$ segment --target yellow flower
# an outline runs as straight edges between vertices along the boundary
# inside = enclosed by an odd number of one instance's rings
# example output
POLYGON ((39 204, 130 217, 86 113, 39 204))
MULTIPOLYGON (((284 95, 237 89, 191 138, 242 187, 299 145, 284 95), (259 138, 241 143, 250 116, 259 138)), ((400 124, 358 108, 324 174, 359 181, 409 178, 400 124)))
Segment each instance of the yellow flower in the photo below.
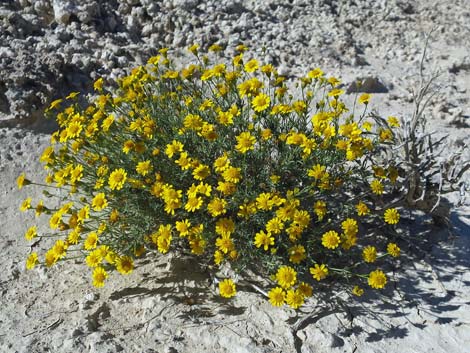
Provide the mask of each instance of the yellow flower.
POLYGON ((87 250, 91 250, 97 248, 98 236, 96 232, 90 232, 87 237, 84 243, 84 248, 87 250))
POLYGON ((214 77, 215 71, 211 69, 207 69, 206 71, 205 69, 201 76, 201 81, 206 81, 214 77))
POLYGON ((71 172, 70 175, 70 183, 71 185, 75 185, 78 181, 80 181, 83 175, 83 165, 80 164, 76 166, 75 167, 71 172))
POLYGON ((379 137, 381 142, 393 141, 393 134, 391 130, 389 129, 381 129, 383 128, 379 129, 379 137))
POLYGON ((208 50, 212 52, 218 52, 223 50, 223 47, 216 43, 215 43, 210 46, 209 46, 208 50))
POLYGON ((258 94, 260 90, 264 85, 261 81, 254 77, 254 78, 248 80, 241 83, 237 86, 240 95, 243 99, 246 96, 254 96, 258 94))
POLYGON ((53 156, 54 158, 54 150, 52 146, 48 146, 43 152, 40 158, 40 162, 42 163, 51 164, 54 162, 53 156))
POLYGON ((222 172, 230 166, 230 161, 229 161, 227 153, 226 152, 221 156, 219 157, 214 161, 213 166, 216 171, 216 172, 220 173, 222 172))
POLYGON ((261 136, 263 140, 268 140, 273 136, 272 131, 271 129, 267 128, 268 129, 263 129, 260 133, 261 136))
POLYGON ((269 193, 261 193, 256 199, 256 205, 259 210, 265 210, 267 211, 272 209, 274 205, 273 201, 271 199, 271 194, 269 193))
POLYGON ((340 84, 341 82, 340 80, 335 77, 331 77, 327 79, 327 82, 331 84, 334 87, 340 84))
POLYGON ((322 264, 321 265, 315 264, 315 266, 309 269, 311 274, 312 274, 313 278, 319 281, 325 278, 328 274, 328 267, 327 269, 326 265, 322 264))
POLYGON ((218 118, 217 118, 219 123, 226 126, 229 125, 233 124, 233 115, 231 112, 227 111, 228 112, 220 111, 218 113, 218 118))
POLYGON ((201 105, 199 106, 199 110, 201 111, 205 111, 209 108, 213 106, 214 103, 209 99, 205 99, 201 105))
POLYGON ((176 221, 175 226, 176 230, 179 232, 181 237, 188 235, 191 225, 190 221, 187 219, 185 219, 181 221, 176 221))
POLYGON ((32 252, 28 257, 26 261, 26 269, 29 270, 33 269, 39 262, 37 253, 36 252, 32 252))
POLYGON ((173 215, 175 214, 175 210, 182 206, 181 198, 182 196, 182 191, 180 190, 176 190, 166 185, 163 188, 163 199, 165 203, 165 212, 169 213, 169 214, 173 215))
POLYGON ((200 236, 195 236, 194 238, 193 236, 189 242, 189 244, 191 249, 191 253, 198 255, 202 255, 204 252, 206 244, 206 240, 204 239, 200 236))
POLYGON ((145 246, 141 245, 143 246, 140 246, 134 249, 134 254, 136 257, 140 257, 145 254, 146 248, 145 250, 145 246))
POLYGON ((208 203, 207 209, 209 213, 212 217, 216 217, 220 215, 224 214, 228 211, 225 209, 227 202, 223 199, 217 197, 213 199, 208 203))
POLYGON ((31 203, 32 199, 33 198, 29 197, 25 199, 22 203, 20 207, 20 209, 23 213, 24 212, 31 208, 31 203))
POLYGON ((84 220, 85 220, 89 218, 89 213, 90 207, 87 205, 83 207, 83 208, 78 211, 77 215, 78 219, 78 223, 83 224, 84 220))
POLYGON ((381 270, 377 269, 377 270, 370 272, 368 279, 368 283, 372 288, 377 289, 383 289, 387 282, 387 278, 383 272, 381 270))
POLYGON ((38 217, 43 213, 46 208, 44 206, 44 201, 40 200, 36 206, 36 217, 38 217))
POLYGON ((103 222, 99 224, 97 231, 98 234, 102 234, 107 228, 107 223, 103 222))
POLYGON ((236 190, 236 186, 234 183, 228 182, 223 182, 219 181, 218 183, 217 190, 222 192, 224 196, 228 196, 234 194, 234 193, 236 190))
POLYGON ((364 216, 368 214, 369 214, 370 211, 367 205, 361 201, 355 206, 356 208, 356 209, 358 216, 364 216))
POLYGON ((206 183, 201 182, 197 185, 196 190, 196 192, 202 195, 209 197, 211 196, 212 188, 212 186, 211 185, 206 183))
POLYGON ((375 261, 377 257, 377 252, 375 247, 373 246, 368 246, 364 248, 363 251, 362 255, 365 262, 370 263, 376 262, 375 261))
POLYGON ((254 145, 256 141, 256 138, 249 133, 251 132, 243 132, 235 138, 237 141, 236 150, 244 154, 250 150, 254 150, 254 145))
POLYGON ((397 118, 393 116, 389 116, 387 119, 387 121, 390 127, 398 127, 400 126, 400 122, 399 122, 398 118, 397 118))
POLYGON ((77 121, 72 121, 68 126, 66 130, 66 134, 67 138, 71 139, 72 138, 77 138, 80 134, 83 128, 82 124, 81 123, 77 121))
POLYGON ((174 154, 177 153, 182 152, 184 147, 184 146, 181 142, 174 140, 173 140, 171 144, 167 144, 165 151, 165 153, 169 158, 173 158, 174 154))
POLYGON ((123 145, 122 150, 125 154, 127 154, 135 147, 135 143, 131 140, 126 140, 123 145))
POLYGON ((275 276, 277 281, 280 286, 287 289, 288 288, 292 287, 296 282, 297 278, 297 274, 295 270, 292 267, 288 266, 281 266, 278 270, 275 276))
POLYGON ((225 234, 216 239, 216 245, 219 249, 221 251, 225 254, 226 254, 234 249, 234 245, 232 239, 230 238, 230 234, 225 234))
POLYGON ((104 186, 105 182, 106 181, 102 178, 100 178, 96 180, 94 187, 95 190, 99 190, 100 189, 104 186))
POLYGON ((276 287, 272 289, 268 292, 269 301, 273 306, 281 307, 285 302, 285 297, 286 295, 282 287, 276 287))
POLYGON ((322 179, 325 174, 327 174, 326 171, 326 166, 323 166, 319 164, 318 164, 314 166, 308 171, 308 176, 312 177, 318 180, 318 179, 322 179))
POLYGON ((270 246, 274 245, 274 236, 273 238, 270 232, 266 233, 262 230, 255 234, 255 239, 254 243, 257 248, 259 248, 262 246, 265 251, 267 251, 269 247, 270 246))
POLYGON ((298 290, 293 290, 291 289, 287 291, 286 298, 286 303, 291 307, 294 309, 298 309, 304 302, 304 297, 300 291, 298 290))
POLYGON ((288 249, 289 253, 289 261, 290 261, 295 264, 298 264, 306 258, 306 252, 304 246, 300 245, 296 245, 288 249))
POLYGON ((197 187, 194 183, 187 189, 186 193, 188 196, 189 197, 196 197, 197 195, 197 187))
POLYGON ((57 259, 61 259, 65 257, 66 255, 66 251, 68 248, 68 244, 62 240, 60 239, 61 240, 57 240, 51 250, 55 255, 57 259))
POLYGON ((194 212, 200 208, 203 204, 203 199, 200 197, 189 197, 187 201, 184 208, 189 212, 194 212))
POLYGON ((345 93, 345 91, 340 89, 334 88, 336 89, 332 89, 328 94, 328 96, 333 97, 338 97, 343 94, 345 93))
POLYGON ((90 252, 86 258, 86 264, 90 267, 96 267, 100 265, 103 260, 103 257, 100 250, 98 249, 91 252, 90 252))
POLYGON ((195 180, 202 180, 206 178, 210 175, 210 168, 207 166, 202 164, 200 165, 194 169, 192 174, 195 180))
POLYGON ((266 64, 261 67, 261 71, 267 75, 268 77, 277 70, 275 68, 272 64, 266 64))
POLYGON ((104 282, 108 277, 108 273, 101 267, 96 267, 94 270, 92 275, 93 285, 94 286, 99 288, 104 286, 104 282))
POLYGON ((109 222, 112 223, 116 223, 119 218, 119 211, 117 209, 113 209, 109 217, 109 222))
POLYGON ((126 181, 127 177, 127 172, 122 168, 120 168, 115 170, 110 174, 109 178, 108 183, 112 191, 113 190, 121 190, 124 185, 126 181))
POLYGON ((400 218, 400 214, 398 212, 395 208, 389 208, 391 209, 387 209, 384 213, 384 219, 387 224, 389 224, 393 225, 398 223, 400 218))
POLYGON ((216 265, 220 265, 224 259, 224 255, 221 251, 217 250, 214 253, 214 262, 216 265))
POLYGON ((364 290, 358 286, 356 284, 352 290, 352 294, 354 294, 354 295, 359 297, 363 295, 364 294, 364 290))
POLYGON ((238 44, 240 45, 237 45, 235 49, 239 52, 242 53, 248 50, 248 47, 243 44, 238 44))
POLYGON ((310 223, 310 215, 307 211, 303 210, 295 210, 294 215, 294 224, 297 225, 302 228, 306 228, 310 223))
POLYGON ((93 198, 92 202, 92 206, 94 211, 100 211, 102 210, 108 206, 108 202, 106 198, 104 193, 99 193, 93 198))
POLYGON ((226 298, 230 298, 236 295, 236 287, 234 283, 231 279, 224 279, 223 281, 219 282, 219 292, 222 297, 226 298))
POLYGON ((134 266, 132 258, 128 256, 121 256, 116 259, 115 264, 117 271, 123 275, 125 275, 130 274, 133 270, 134 266))
POLYGON ((388 177, 393 184, 395 183, 399 175, 398 169, 392 166, 391 165, 388 169, 388 177))
POLYGON ((159 53, 166 57, 169 50, 170 49, 166 47, 162 47, 164 48, 159 49, 159 53))
POLYGON ((371 96, 370 94, 366 93, 363 94, 359 97, 358 102, 361 104, 365 104, 365 105, 369 104, 371 96))
POLYGON ((317 201, 316 201, 314 205, 314 212, 315 212, 317 216, 319 221, 323 220, 323 219, 327 212, 327 206, 325 202, 321 200, 317 201))
POLYGON ((283 228, 284 230, 284 223, 277 217, 275 217, 268 221, 266 225, 266 229, 269 233, 276 234, 280 234, 282 230, 283 228))
POLYGON ((249 215, 255 214, 257 210, 256 208, 256 204, 254 203, 249 203, 247 204, 243 204, 239 206, 239 210, 237 214, 240 217, 244 218, 248 218, 251 216, 249 215))
POLYGON ((100 78, 95 81, 93 86, 96 91, 101 92, 103 88, 103 84, 104 82, 103 78, 100 78))
POLYGON ((259 64, 257 60, 255 59, 251 59, 251 60, 247 62, 244 66, 245 71, 249 73, 251 73, 259 69, 259 64))
POLYGON ((62 103, 63 99, 58 99, 53 101, 52 101, 50 105, 47 110, 48 111, 49 111, 56 108, 62 103))
POLYGON ((169 79, 174 79, 178 78, 179 74, 177 71, 171 70, 167 70, 162 76, 162 78, 169 79))
POLYGON ((396 245, 398 244, 393 243, 389 243, 387 246, 387 251, 392 257, 396 257, 400 256, 400 248, 396 245))
POLYGON ((357 241, 357 236, 355 235, 350 235, 342 234, 341 237, 341 245, 343 249, 348 250, 355 245, 356 245, 357 241))
POLYGON ((340 237, 339 237, 337 232, 332 230, 327 232, 323 234, 322 239, 322 245, 327 248, 329 249, 333 249, 337 248, 340 243, 340 237))
POLYGON ((72 245, 77 245, 80 239, 80 231, 77 229, 73 229, 69 234, 67 238, 67 242, 72 245))
POLYGON ((358 228, 357 221, 351 218, 347 218, 346 220, 342 222, 342 227, 343 231, 346 236, 351 237, 355 236, 358 232, 358 228))
POLYGON ((150 160, 146 160, 146 161, 139 162, 136 167, 136 172, 141 175, 144 176, 145 176, 152 171, 153 168, 150 160))
POLYGON ((223 171, 222 176, 223 177, 225 181, 232 183, 238 183, 241 179, 241 168, 230 166, 223 171))
POLYGON ((26 232, 24 236, 26 240, 30 241, 34 238, 37 237, 37 227, 35 226, 31 226, 26 232))
POLYGON ((62 222, 62 213, 58 212, 56 212, 51 216, 49 220, 49 224, 51 229, 57 229, 62 222))
POLYGON ((73 205, 73 202, 69 202, 65 204, 56 212, 63 214, 64 216, 64 214, 68 214, 73 205))
POLYGON ((73 99, 81 93, 78 92, 71 92, 67 97, 66 95, 66 99, 73 99))
POLYGON ((385 178, 385 169, 379 166, 372 166, 372 169, 373 167, 375 177, 380 178, 385 178))
POLYGON ((299 100, 292 103, 292 107, 295 112, 299 113, 299 114, 303 112, 307 109, 307 105, 305 101, 304 101, 299 100))
POLYGON ((17 178, 16 183, 17 181, 17 186, 19 190, 22 189, 23 186, 31 184, 31 182, 27 179, 26 178, 25 173, 21 173, 19 177, 17 178))
POLYGON ((305 297, 311 297, 313 292, 313 290, 312 286, 305 282, 301 282, 298 287, 297 290, 305 297))
POLYGON ((199 46, 198 44, 194 44, 192 45, 188 48, 188 52, 189 50, 192 54, 197 55, 199 46))
POLYGON ((371 182, 370 186, 373 193, 379 195, 383 194, 383 189, 384 189, 382 184, 379 179, 375 179, 371 182))
POLYGON ((263 93, 259 93, 252 101, 252 106, 255 111, 259 113, 265 110, 269 107, 270 103, 270 97, 267 95, 263 93))
POLYGON ((320 68, 316 68, 308 72, 307 76, 312 79, 317 79, 323 76, 324 75, 323 71, 320 68))
POLYGON ((171 243, 172 239, 171 230, 170 226, 164 227, 165 226, 160 226, 161 231, 159 231, 160 235, 159 235, 156 240, 157 247, 159 252, 166 254, 169 250, 171 243))
POLYGON ((52 249, 49 249, 45 254, 45 263, 47 267, 50 267, 54 265, 58 260, 58 258, 55 253, 52 249))

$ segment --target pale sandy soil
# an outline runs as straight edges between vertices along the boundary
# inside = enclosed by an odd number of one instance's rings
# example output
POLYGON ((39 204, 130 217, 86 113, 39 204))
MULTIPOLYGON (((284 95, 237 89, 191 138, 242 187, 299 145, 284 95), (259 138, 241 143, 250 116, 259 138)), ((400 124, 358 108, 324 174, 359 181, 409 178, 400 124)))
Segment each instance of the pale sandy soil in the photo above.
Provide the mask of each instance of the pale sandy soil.
MULTIPOLYGON (((115 275, 102 290, 91 286, 88 271, 80 264, 60 265, 49 270, 40 267, 30 271, 25 270, 24 261, 31 248, 21 235, 34 221, 34 215, 18 212, 19 203, 28 195, 37 200, 41 198, 41 190, 37 188, 16 189, 15 179, 22 172, 39 180, 44 173, 37 157, 48 144, 49 136, 30 129, 2 128, 0 134, 0 248, 1 252, 0 291, 0 352, 61 352, 177 352, 181 353, 226 352, 284 352, 413 353, 432 352, 465 353, 470 345, 470 194, 461 207, 457 208, 458 192, 448 195, 449 200, 454 207, 451 213, 452 229, 438 228, 422 217, 405 221, 403 227, 410 235, 418 236, 415 249, 407 249, 381 298, 369 294, 336 310, 314 298, 298 313, 287 308, 274 308, 258 293, 248 286, 240 286, 238 295, 231 302, 220 299, 211 276, 190 260, 170 256, 144 258, 132 275, 125 277, 115 275)), ((406 118, 412 110, 409 91, 418 78, 418 70, 424 35, 436 21, 439 26, 448 25, 454 32, 439 31, 432 36, 426 68, 441 69, 440 95, 432 101, 428 111, 429 129, 449 136, 444 156, 460 148, 470 158, 470 59, 468 18, 457 16, 455 11, 467 8, 468 1, 446 2, 418 2, 423 13, 433 6, 443 13, 435 21, 418 13, 412 16, 406 32, 387 24, 367 33, 359 40, 369 44, 363 54, 369 64, 364 66, 328 61, 322 66, 328 73, 341 76, 347 84, 359 77, 378 76, 389 86, 389 93, 374 95, 372 106, 385 116, 391 114, 406 118), (401 39, 412 47, 398 47, 401 39), (386 56, 383 51, 390 48, 386 56)), ((297 74, 306 71, 303 61, 290 72, 297 74)), ((469 183, 468 172, 463 181, 469 183)), ((39 243, 37 251, 46 246, 39 243)))

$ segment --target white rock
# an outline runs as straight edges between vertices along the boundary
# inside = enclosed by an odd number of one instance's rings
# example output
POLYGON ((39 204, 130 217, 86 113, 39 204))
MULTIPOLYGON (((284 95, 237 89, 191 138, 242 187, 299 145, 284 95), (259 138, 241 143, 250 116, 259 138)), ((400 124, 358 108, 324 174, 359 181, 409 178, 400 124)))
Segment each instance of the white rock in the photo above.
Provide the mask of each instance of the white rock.
POLYGON ((55 21, 60 24, 65 24, 65 25, 69 23, 70 17, 73 13, 75 9, 74 5, 69 1, 65 0, 53 0, 52 5, 53 5, 54 17, 55 21))
POLYGON ((187 11, 193 10, 195 8, 199 5, 199 0, 173 0, 173 6, 176 8, 180 8, 187 11))

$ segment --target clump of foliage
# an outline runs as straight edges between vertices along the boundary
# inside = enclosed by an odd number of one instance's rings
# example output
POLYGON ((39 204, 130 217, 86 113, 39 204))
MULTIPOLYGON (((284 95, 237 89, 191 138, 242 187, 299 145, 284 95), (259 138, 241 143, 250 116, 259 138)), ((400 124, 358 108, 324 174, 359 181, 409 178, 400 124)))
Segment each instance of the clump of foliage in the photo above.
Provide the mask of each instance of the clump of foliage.
MULTIPOLYGON (((399 210, 387 204, 385 196, 393 191, 399 177, 398 168, 392 162, 380 157, 384 149, 395 144, 394 131, 400 124, 396 117, 382 119, 368 112, 370 94, 360 95, 352 111, 343 103, 339 79, 326 76, 320 68, 313 68, 291 88, 272 64, 264 64, 250 56, 243 45, 238 46, 231 61, 216 61, 220 47, 214 44, 204 56, 195 45, 189 48, 197 62, 177 70, 165 49, 117 83, 119 87, 107 90, 101 78, 93 84, 98 96, 84 107, 77 102, 77 92, 52 103, 48 111, 56 117, 59 127, 40 159, 48 172, 46 186, 67 190, 67 196, 56 209, 41 201, 33 205, 29 197, 20 208, 49 218, 50 231, 39 234, 36 225, 29 228, 24 236, 30 241, 38 237, 56 240, 44 255, 30 254, 25 265, 29 270, 40 264, 49 267, 72 258, 81 258, 90 271, 93 285, 100 288, 114 270, 124 275, 132 273, 137 256, 162 256, 173 251, 186 252, 215 267, 229 265, 235 272, 253 267, 271 283, 266 293, 272 305, 299 308, 306 298, 313 295, 318 282, 342 283, 359 297, 367 287, 380 290, 388 283, 383 265, 400 255, 400 247, 382 233, 365 231, 374 226, 394 228, 400 218, 399 210)), ((236 294, 236 281, 227 277, 219 282, 220 295, 229 298, 236 294)), ((41 185, 22 174, 17 180, 19 189, 28 184, 41 185)))

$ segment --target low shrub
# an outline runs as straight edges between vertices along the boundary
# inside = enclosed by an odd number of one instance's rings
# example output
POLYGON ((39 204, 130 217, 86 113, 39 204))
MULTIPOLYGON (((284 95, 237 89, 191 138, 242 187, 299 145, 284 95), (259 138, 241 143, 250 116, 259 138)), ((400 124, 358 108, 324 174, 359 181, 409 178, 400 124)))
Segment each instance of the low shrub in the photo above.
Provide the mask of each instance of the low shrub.
MULTIPOLYGON (((36 225, 29 228, 24 236, 30 241, 38 237, 56 240, 42 257, 33 251, 26 260, 26 268, 31 269, 39 263, 49 267, 72 258, 81 258, 90 271, 93 286, 102 287, 113 270, 127 276, 132 272, 139 256, 164 256, 171 251, 194 256, 213 267, 226 266, 237 272, 253 269, 271 284, 266 293, 272 305, 299 308, 321 282, 334 292, 336 283, 349 287, 354 295, 361 296, 365 288, 382 289, 388 282, 383 265, 400 255, 400 248, 379 229, 397 225, 400 219, 399 211, 387 203, 385 195, 392 193, 399 178, 398 166, 383 157, 383 150, 395 144, 394 131, 401 123, 394 116, 384 119, 369 113, 370 94, 359 95, 351 109, 346 106, 339 79, 326 76, 320 68, 315 68, 292 84, 270 64, 263 64, 250 56, 243 45, 238 46, 232 59, 225 62, 218 57, 219 46, 213 45, 204 56, 196 45, 189 48, 196 63, 176 69, 166 49, 108 89, 101 77, 93 85, 98 96, 85 105, 79 105, 76 92, 51 104, 47 114, 55 115, 59 128, 40 158, 48 173, 43 185, 68 191, 59 207, 52 207, 43 201, 33 204, 29 197, 20 208, 49 218, 50 231, 39 234, 36 225)), ((236 283, 232 277, 219 281, 219 295, 229 298, 236 294, 236 283)), ((42 185, 23 174, 17 180, 19 189, 28 184, 42 185)))

